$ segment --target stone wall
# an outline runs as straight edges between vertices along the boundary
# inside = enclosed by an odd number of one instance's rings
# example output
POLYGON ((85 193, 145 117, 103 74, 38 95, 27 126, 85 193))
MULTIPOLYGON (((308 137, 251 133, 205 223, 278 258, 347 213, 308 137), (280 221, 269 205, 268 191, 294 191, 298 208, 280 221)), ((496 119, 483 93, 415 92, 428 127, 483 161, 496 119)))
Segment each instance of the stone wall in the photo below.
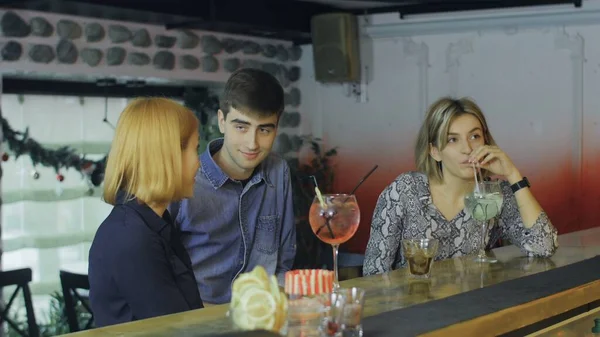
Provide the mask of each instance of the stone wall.
POLYGON ((301 76, 301 68, 296 65, 302 56, 302 49, 291 42, 195 30, 167 30, 161 26, 21 10, 0 10, 0 73, 9 75, 60 78, 72 80, 92 80, 109 77, 127 81, 141 80, 149 82, 220 86, 226 81, 230 73, 241 67, 261 68, 277 77, 285 89, 286 112, 283 116, 280 125, 282 129, 277 142, 277 151, 284 154, 298 150, 302 142, 299 136, 301 93, 296 85, 301 76))
MULTIPOLYGON (((193 30, 166 30, 163 26, 105 20, 40 12, 17 10, 12 11, 0 10, 0 49, 2 61, 1 72, 7 74, 19 74, 35 72, 38 76, 91 78, 112 77, 129 79, 133 77, 159 81, 184 81, 222 83, 227 79, 229 73, 240 67, 260 67, 276 75, 286 87, 300 78, 300 69, 294 64, 302 57, 302 50, 289 42, 193 30)), ((292 99, 296 99, 297 95, 293 94, 292 99)))

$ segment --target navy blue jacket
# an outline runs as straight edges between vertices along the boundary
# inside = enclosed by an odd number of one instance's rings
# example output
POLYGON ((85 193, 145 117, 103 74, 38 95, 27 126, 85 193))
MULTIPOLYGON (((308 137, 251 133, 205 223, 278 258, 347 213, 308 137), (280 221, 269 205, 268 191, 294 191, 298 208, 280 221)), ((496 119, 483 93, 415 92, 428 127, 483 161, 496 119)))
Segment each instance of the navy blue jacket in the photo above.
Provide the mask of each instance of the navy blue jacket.
POLYGON ((174 226, 168 211, 161 218, 147 205, 139 204, 136 199, 126 202, 121 193, 116 205, 97 231, 89 252, 89 261, 90 303, 94 316, 96 326, 99 327, 196 309, 203 307, 189 256, 181 242, 179 230, 174 226))

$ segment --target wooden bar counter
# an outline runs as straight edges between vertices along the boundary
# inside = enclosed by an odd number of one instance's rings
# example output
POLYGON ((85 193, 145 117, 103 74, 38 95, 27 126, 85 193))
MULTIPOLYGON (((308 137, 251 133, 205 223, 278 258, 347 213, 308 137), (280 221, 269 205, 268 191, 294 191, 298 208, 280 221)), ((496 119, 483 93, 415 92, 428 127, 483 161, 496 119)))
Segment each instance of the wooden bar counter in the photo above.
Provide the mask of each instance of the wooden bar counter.
MULTIPOLYGON (((527 257, 516 247, 508 246, 495 249, 491 252, 500 262, 493 264, 481 264, 473 261, 473 256, 456 258, 435 262, 430 279, 426 281, 411 279, 406 269, 397 270, 387 274, 357 278, 341 282, 342 287, 360 287, 366 289, 365 317, 444 298, 458 294, 576 263, 600 255, 600 227, 559 236, 559 248, 552 258, 539 258, 527 257)), ((590 303, 600 301, 600 270, 598 270, 598 277, 595 281, 530 302, 452 325, 422 335, 427 337, 440 336, 498 336, 565 313, 574 309, 584 307, 590 303)), ((219 305, 193 311, 75 333, 68 336, 95 337, 132 336, 210 336, 234 330, 226 316, 228 305, 219 305)))

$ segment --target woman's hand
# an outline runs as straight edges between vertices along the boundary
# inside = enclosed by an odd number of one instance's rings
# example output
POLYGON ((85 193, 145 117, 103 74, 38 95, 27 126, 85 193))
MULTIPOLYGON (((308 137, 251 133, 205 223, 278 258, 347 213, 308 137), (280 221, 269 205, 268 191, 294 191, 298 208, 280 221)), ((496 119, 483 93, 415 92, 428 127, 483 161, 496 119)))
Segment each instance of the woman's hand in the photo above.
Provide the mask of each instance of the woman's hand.
POLYGON ((474 150, 471 154, 469 160, 472 163, 478 163, 482 169, 483 168, 495 175, 500 175, 506 177, 511 184, 516 182, 522 179, 522 177, 518 170, 506 153, 496 146, 484 145, 474 150))

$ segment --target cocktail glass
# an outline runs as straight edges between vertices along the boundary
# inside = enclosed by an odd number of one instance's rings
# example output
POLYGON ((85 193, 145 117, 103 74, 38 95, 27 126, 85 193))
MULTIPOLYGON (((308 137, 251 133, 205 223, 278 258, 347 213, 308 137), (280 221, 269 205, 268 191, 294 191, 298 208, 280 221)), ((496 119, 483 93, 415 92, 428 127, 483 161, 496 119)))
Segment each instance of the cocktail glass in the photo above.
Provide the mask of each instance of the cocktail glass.
POLYGON ((339 288, 338 273, 338 255, 339 245, 348 241, 356 232, 358 228, 360 220, 360 210, 355 195, 349 194, 324 194, 321 196, 315 196, 309 212, 309 221, 313 232, 320 240, 331 245, 333 249, 334 275, 334 289, 339 288))
POLYGON ((474 191, 466 195, 464 200, 465 206, 465 210, 469 213, 481 230, 481 236, 478 254, 475 259, 477 262, 492 263, 498 262, 496 259, 488 257, 485 252, 486 242, 489 232, 489 221, 499 215, 502 209, 503 199, 502 189, 499 181, 481 181, 476 183, 474 191))

